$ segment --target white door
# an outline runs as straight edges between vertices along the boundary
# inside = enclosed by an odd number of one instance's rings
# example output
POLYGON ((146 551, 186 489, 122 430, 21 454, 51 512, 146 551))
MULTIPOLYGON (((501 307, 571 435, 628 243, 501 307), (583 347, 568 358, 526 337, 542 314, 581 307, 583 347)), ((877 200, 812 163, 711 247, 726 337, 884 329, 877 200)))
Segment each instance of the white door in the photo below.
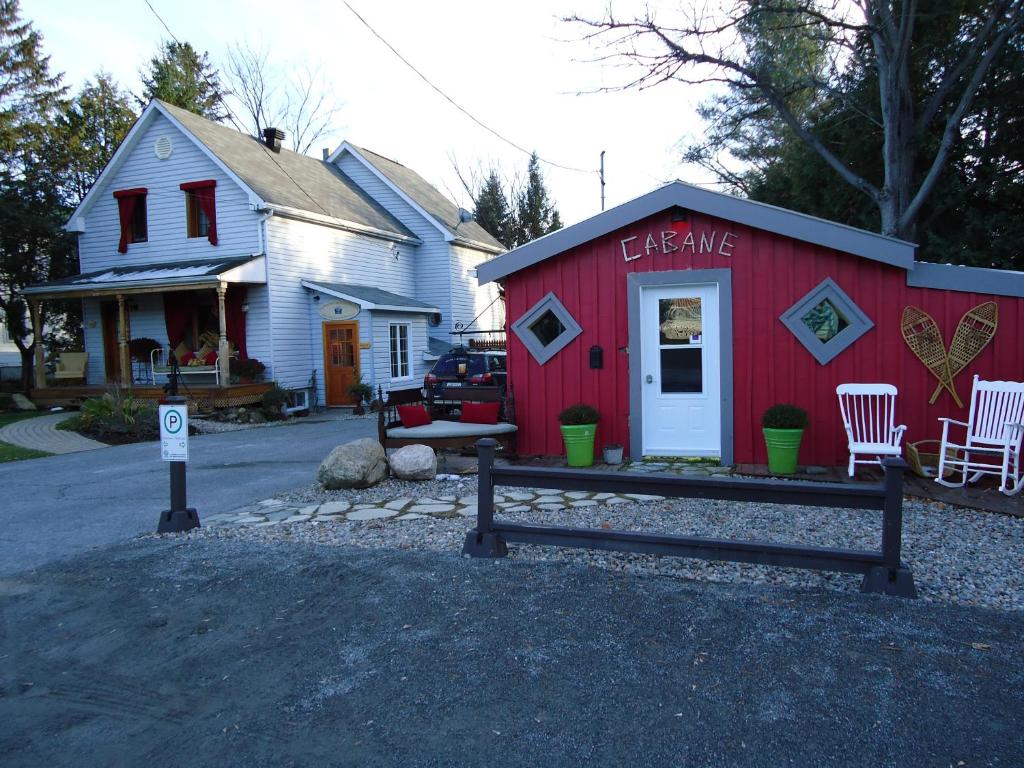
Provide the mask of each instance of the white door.
POLYGON ((721 457, 720 352, 718 294, 718 284, 696 284, 641 289, 642 384, 642 446, 644 455, 721 457))

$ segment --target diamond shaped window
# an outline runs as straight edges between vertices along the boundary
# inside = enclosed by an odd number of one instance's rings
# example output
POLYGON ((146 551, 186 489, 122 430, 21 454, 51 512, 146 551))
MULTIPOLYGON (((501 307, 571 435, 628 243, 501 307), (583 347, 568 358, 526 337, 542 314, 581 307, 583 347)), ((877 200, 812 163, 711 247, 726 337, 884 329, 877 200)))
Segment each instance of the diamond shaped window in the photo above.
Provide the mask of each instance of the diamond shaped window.
POLYGON ((582 330, 573 317, 557 298, 554 293, 549 293, 511 325, 513 330, 537 362, 543 365, 580 334, 582 330))
POLYGON ((873 327, 873 323, 833 280, 826 279, 783 314, 780 319, 822 366, 828 363, 873 327))

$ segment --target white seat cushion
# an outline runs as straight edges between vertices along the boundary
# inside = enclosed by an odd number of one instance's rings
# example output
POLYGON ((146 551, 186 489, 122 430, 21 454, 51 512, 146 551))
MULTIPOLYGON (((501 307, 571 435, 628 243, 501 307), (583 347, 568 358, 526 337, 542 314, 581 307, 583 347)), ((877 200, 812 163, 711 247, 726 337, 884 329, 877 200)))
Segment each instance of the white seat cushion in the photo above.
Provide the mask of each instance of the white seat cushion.
POLYGON ((387 430, 387 436, 391 438, 442 438, 476 436, 483 437, 517 432, 517 428, 514 424, 502 423, 491 425, 444 421, 436 421, 430 424, 410 428, 402 427, 396 427, 387 430))

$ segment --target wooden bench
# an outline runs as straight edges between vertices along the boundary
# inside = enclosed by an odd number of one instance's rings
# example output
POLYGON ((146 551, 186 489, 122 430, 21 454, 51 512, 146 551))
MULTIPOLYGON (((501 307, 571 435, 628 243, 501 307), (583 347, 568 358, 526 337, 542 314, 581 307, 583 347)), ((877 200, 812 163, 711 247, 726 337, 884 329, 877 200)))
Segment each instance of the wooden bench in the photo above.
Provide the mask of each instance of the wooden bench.
MULTIPOLYGON (((417 444, 427 445, 433 448, 460 448, 473 445, 482 437, 491 437, 503 445, 508 455, 515 455, 517 426, 501 419, 496 425, 463 423, 455 416, 444 415, 434 406, 432 398, 425 397, 422 389, 395 390, 385 394, 378 388, 378 435, 380 443, 385 449, 417 444), (424 404, 433 419, 432 424, 408 428, 403 426, 398 416, 397 405, 424 404)), ((507 419, 511 416, 511 407, 500 387, 447 388, 444 398, 445 402, 502 402, 507 419)))

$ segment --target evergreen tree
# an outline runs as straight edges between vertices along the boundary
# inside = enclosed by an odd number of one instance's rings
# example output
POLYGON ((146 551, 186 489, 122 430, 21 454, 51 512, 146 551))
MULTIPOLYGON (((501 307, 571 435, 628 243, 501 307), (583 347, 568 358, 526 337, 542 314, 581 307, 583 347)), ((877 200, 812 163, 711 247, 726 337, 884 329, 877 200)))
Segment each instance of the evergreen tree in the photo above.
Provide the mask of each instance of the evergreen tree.
POLYGON ((51 138, 49 154, 55 159, 56 172, 53 183, 64 203, 71 208, 77 207, 101 173, 132 126, 137 116, 131 96, 118 85, 109 74, 101 72, 95 76, 95 80, 86 84, 76 96, 61 109, 51 138))
POLYGON ((563 227, 561 221, 545 185, 537 154, 533 152, 528 163, 526 184, 516 197, 515 224, 510 246, 517 247, 563 227))
POLYGON ((216 121, 223 121, 228 115, 222 100, 224 92, 220 82, 219 74, 210 62, 206 51, 201 56, 189 42, 181 43, 169 41, 163 44, 158 54, 151 59, 148 70, 141 73, 143 85, 143 105, 156 98, 216 121))
POLYGON ((509 248, 513 242, 514 230, 514 224, 511 206, 498 173, 496 169, 492 168, 475 196, 474 204, 475 210, 474 216, 477 223, 504 245, 509 248))

